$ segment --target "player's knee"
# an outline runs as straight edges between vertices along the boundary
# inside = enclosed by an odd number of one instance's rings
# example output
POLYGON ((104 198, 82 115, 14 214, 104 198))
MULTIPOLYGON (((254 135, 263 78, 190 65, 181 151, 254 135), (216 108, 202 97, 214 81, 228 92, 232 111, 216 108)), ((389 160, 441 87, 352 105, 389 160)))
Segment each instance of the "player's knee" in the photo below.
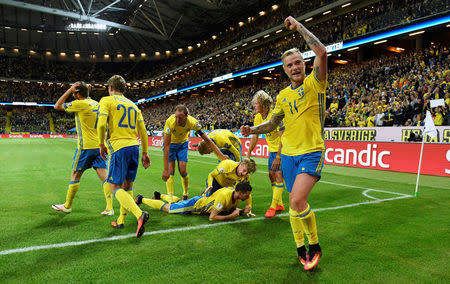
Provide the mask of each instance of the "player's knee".
POLYGON ((290 207, 297 211, 302 211, 306 209, 307 207, 307 199, 306 197, 301 195, 296 195, 298 196, 290 196, 290 207))

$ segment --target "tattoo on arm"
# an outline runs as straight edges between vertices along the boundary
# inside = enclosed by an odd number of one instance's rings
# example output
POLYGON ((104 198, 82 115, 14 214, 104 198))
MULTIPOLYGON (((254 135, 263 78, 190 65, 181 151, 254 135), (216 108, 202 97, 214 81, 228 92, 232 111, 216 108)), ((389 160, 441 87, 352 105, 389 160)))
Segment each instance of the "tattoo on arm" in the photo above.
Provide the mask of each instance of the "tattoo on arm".
POLYGON ((270 121, 266 122, 254 127, 252 127, 252 133, 257 134, 261 134, 268 133, 274 130, 280 124, 284 117, 284 115, 273 115, 270 121))

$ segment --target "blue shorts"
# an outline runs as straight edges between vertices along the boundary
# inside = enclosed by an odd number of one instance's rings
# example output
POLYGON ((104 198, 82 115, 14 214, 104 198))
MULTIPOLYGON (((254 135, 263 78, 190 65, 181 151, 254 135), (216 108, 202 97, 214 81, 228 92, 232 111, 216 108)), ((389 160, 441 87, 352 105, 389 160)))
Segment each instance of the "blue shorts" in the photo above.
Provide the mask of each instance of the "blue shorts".
POLYGON ((108 182, 116 184, 122 184, 125 180, 133 182, 135 180, 137 172, 139 161, 139 146, 137 145, 122 148, 112 154, 109 161, 109 165, 108 182))
POLYGON ((80 172, 84 172, 85 170, 90 168, 93 167, 94 169, 99 168, 106 168, 106 162, 101 158, 99 149, 90 149, 82 150, 76 149, 75 153, 73 158, 72 171, 80 172))
POLYGON ((187 157, 188 151, 189 141, 187 141, 183 143, 174 143, 170 145, 169 154, 169 162, 175 161, 175 160, 187 162, 188 161, 187 157))
POLYGON ((297 175, 302 173, 306 173, 312 176, 316 176, 320 179, 321 175, 321 171, 323 167, 323 163, 324 155, 325 151, 318 151, 296 156, 291 156, 281 155, 281 165, 283 174, 283 178, 285 182, 286 186, 288 192, 291 192, 294 183, 297 175))
POLYGON ((190 199, 186 200, 185 200, 170 204, 170 206, 169 213, 174 214, 190 214, 194 211, 194 207, 195 203, 203 196, 196 196, 190 199))
MULTIPOLYGON (((269 171, 273 171, 271 168, 273 162, 277 155, 277 152, 270 152, 269 154, 268 165, 268 169, 269 171)), ((275 171, 281 171, 281 167, 276 170, 275 171)))

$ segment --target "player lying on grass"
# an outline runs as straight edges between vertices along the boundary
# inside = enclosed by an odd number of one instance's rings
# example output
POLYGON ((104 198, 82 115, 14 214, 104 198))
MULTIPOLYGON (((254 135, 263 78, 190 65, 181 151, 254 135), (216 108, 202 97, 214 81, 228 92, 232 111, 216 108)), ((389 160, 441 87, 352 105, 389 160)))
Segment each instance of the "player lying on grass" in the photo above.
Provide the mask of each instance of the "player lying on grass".
POLYGON ((244 181, 237 183, 235 188, 229 187, 225 187, 215 191, 214 193, 208 196, 197 196, 187 200, 180 201, 176 203, 166 203, 160 199, 168 196, 162 195, 156 190, 153 199, 144 198, 142 195, 137 195, 135 199, 136 205, 145 204, 156 210, 160 210, 167 213, 174 214, 182 214, 209 215, 209 221, 220 221, 231 220, 239 216, 250 212, 251 208, 247 205, 244 209, 237 208, 240 202, 248 199, 252 191, 252 187, 248 181, 244 181))

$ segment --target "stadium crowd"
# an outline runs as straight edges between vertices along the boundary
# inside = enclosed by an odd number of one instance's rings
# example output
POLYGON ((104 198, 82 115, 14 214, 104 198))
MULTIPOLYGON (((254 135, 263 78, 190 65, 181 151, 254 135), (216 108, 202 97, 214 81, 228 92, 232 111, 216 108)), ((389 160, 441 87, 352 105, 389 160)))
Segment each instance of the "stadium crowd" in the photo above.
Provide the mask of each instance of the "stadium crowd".
MULTIPOLYGON (((266 15, 270 20, 266 22, 264 17, 257 17, 250 23, 229 31, 219 40, 208 40, 208 43, 197 50, 188 54, 174 56, 164 60, 150 62, 152 67, 148 69, 149 61, 143 60, 136 63, 132 62, 91 63, 83 62, 61 62, 47 61, 44 65, 39 59, 0 56, 0 77, 72 82, 83 76, 85 81, 90 83, 103 82, 112 75, 117 73, 122 74, 130 81, 148 78, 155 78, 164 73, 189 62, 194 58, 199 58, 223 47, 229 46, 235 42, 271 27, 280 24, 280 20, 293 11, 299 11, 296 6, 308 1, 300 1, 295 7, 283 6, 273 12, 266 15)), ((391 0, 383 0, 376 3, 313 25, 310 29, 325 44, 355 38, 372 32, 390 28, 396 25, 407 23, 423 17, 436 15, 450 8, 449 1, 437 0, 428 0, 424 1, 412 0, 395 1, 391 0)), ((218 58, 180 72, 168 80, 155 82, 155 87, 147 92, 153 95, 164 91, 202 81, 210 77, 237 71, 253 66, 279 60, 280 54, 289 47, 293 45, 292 41, 304 51, 306 46, 304 40, 296 40, 291 36, 282 36, 275 39, 271 37, 262 41, 256 46, 243 51, 231 52, 218 58)), ((321 2, 318 6, 305 5, 307 8, 314 9, 326 4, 321 2)), ((302 5, 301 13, 305 11, 302 5)))

